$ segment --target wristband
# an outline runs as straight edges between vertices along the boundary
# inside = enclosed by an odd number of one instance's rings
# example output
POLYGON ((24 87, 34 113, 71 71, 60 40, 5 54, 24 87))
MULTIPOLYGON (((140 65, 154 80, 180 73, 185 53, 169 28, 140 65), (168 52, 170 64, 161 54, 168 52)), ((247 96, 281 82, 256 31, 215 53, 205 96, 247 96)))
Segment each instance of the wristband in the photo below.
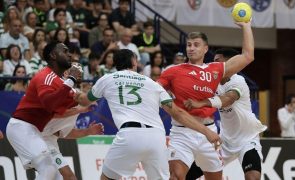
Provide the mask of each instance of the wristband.
POLYGON ((77 83, 77 79, 76 78, 72 76, 68 76, 68 79, 70 79, 76 84, 77 83))
POLYGON ((222 103, 220 98, 218 97, 220 96, 215 96, 207 99, 210 101, 212 107, 219 108, 223 107, 222 106, 222 103))

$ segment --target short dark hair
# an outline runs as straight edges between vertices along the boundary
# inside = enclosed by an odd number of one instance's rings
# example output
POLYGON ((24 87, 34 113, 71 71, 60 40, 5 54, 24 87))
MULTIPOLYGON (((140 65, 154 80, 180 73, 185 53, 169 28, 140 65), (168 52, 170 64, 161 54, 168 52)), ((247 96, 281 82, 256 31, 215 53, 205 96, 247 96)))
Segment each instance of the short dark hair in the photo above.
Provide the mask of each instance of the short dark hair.
POLYGON ((92 52, 89 54, 88 61, 96 60, 95 59, 99 60, 101 56, 101 54, 96 52, 92 52))
POLYGON ((192 32, 188 34, 187 39, 189 40, 193 39, 200 38, 208 45, 208 39, 205 33, 199 32, 192 32))
POLYGON ((114 65, 118 71, 131 68, 133 67, 132 62, 132 58, 136 57, 136 56, 131 50, 127 49, 121 49, 123 50, 118 50, 114 55, 114 65))
POLYGON ((290 104, 293 98, 295 98, 295 94, 291 94, 287 95, 285 102, 286 104, 290 104))
POLYGON ((143 27, 145 28, 150 27, 154 27, 154 25, 152 21, 146 21, 145 23, 144 21, 143 27))
POLYGON ((126 2, 128 2, 130 5, 131 0, 119 0, 119 4, 126 2))
POLYGON ((66 16, 66 10, 61 8, 56 8, 53 15, 54 15, 54 18, 59 14, 57 13, 64 12, 66 16))
POLYGON ((51 63, 51 58, 50 54, 54 51, 58 43, 57 41, 52 41, 46 45, 43 51, 43 56, 47 63, 49 64, 50 61, 51 63))
POLYGON ((228 58, 228 59, 239 54, 240 53, 236 50, 232 48, 219 48, 221 49, 217 49, 215 52, 215 54, 222 54, 224 58, 228 58))

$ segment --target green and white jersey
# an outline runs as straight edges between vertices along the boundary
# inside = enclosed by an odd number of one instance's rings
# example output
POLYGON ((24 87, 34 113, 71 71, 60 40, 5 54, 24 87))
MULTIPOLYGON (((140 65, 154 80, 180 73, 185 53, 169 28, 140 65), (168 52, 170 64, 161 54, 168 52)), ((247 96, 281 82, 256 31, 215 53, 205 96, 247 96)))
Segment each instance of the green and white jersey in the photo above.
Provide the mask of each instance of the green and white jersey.
POLYGON ((227 142, 227 143, 232 145, 232 147, 239 147, 238 145, 248 141, 252 139, 265 130, 266 126, 262 125, 260 121, 256 117, 251 108, 250 95, 249 88, 245 80, 242 76, 235 74, 230 79, 230 80, 223 85, 219 85, 217 91, 218 95, 221 95, 231 90, 235 91, 240 95, 239 99, 235 101, 232 105, 219 109, 221 120, 221 136, 222 140, 227 142))
POLYGON ((163 124, 159 114, 159 106, 168 102, 172 102, 172 99, 169 94, 165 91, 163 87, 149 78, 145 76, 129 70, 124 70, 122 71, 118 71, 111 74, 107 74, 100 78, 95 84, 92 89, 88 94, 88 99, 93 100, 103 97, 107 99, 114 121, 118 129, 120 128, 122 124, 126 122, 133 121, 141 123, 155 127, 164 130, 163 124))

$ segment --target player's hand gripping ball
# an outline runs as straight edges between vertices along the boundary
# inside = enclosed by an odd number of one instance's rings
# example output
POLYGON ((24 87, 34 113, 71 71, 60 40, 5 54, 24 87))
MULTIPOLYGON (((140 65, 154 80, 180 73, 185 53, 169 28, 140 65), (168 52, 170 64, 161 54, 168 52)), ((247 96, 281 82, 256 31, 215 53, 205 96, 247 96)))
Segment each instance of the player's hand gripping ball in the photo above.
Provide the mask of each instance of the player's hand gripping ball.
POLYGON ((235 4, 232 10, 232 16, 234 20, 234 21, 239 22, 249 22, 252 16, 252 10, 249 4, 242 2, 235 4))

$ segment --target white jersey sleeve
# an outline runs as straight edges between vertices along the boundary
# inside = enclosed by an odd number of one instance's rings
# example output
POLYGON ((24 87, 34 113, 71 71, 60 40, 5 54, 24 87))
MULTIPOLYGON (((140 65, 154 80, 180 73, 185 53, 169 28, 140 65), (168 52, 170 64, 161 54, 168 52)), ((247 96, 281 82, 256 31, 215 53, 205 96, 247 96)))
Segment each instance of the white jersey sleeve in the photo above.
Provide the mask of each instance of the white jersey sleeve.
POLYGON ((96 81, 95 85, 92 88, 89 92, 88 95, 89 100, 95 101, 94 100, 102 98, 104 95, 104 93, 108 83, 109 83, 111 79, 111 75, 109 74, 107 74, 105 75, 96 81))
POLYGON ((161 85, 157 84, 160 89, 160 104, 164 105, 165 104, 173 101, 172 97, 168 94, 168 93, 161 85))

